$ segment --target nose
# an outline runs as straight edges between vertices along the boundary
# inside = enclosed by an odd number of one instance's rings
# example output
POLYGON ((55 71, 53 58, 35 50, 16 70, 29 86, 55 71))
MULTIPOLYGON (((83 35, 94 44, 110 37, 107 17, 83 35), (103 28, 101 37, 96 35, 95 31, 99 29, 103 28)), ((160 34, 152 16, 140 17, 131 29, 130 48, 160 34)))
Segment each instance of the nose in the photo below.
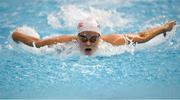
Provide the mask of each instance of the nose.
POLYGON ((89 45, 93 44, 89 41, 87 41, 86 44, 87 46, 91 46, 89 45))

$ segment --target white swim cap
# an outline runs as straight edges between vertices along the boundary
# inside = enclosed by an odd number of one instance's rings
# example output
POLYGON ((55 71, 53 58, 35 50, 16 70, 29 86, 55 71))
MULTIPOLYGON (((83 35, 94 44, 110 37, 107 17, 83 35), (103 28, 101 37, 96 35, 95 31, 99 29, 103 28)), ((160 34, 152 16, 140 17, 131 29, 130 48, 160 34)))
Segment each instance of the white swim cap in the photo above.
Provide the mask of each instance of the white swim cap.
POLYGON ((80 33, 84 31, 91 31, 96 32, 100 34, 101 34, 100 27, 100 26, 97 21, 92 18, 87 18, 83 20, 82 20, 79 22, 77 27, 78 33, 80 33))

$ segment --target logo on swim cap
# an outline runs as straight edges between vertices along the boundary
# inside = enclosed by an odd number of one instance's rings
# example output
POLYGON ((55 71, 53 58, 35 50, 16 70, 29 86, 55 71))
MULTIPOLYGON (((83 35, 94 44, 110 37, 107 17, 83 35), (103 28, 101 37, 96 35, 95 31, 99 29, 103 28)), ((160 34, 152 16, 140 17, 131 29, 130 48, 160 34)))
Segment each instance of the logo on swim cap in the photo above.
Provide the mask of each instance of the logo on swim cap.
POLYGON ((83 22, 81 22, 78 24, 78 28, 83 27, 83 22))
POLYGON ((98 33, 101 34, 100 27, 100 26, 97 21, 91 18, 87 18, 79 22, 77 27, 78 33, 80 33, 84 31, 93 31, 98 33))

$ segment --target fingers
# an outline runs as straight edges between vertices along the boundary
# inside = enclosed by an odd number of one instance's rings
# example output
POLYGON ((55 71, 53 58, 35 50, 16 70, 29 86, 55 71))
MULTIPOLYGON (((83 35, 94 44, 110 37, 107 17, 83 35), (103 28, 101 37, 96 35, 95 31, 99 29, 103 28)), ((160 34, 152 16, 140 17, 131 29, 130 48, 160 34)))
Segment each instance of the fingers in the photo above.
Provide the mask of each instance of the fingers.
POLYGON ((169 21, 165 24, 174 25, 172 26, 176 25, 176 21, 169 21))
POLYGON ((15 31, 18 32, 22 30, 18 27, 18 29, 17 27, 15 31))
POLYGON ((172 26, 173 25, 176 25, 176 21, 171 21, 172 26))
POLYGON ((162 26, 164 27, 166 31, 171 31, 176 24, 176 21, 169 21, 162 26))

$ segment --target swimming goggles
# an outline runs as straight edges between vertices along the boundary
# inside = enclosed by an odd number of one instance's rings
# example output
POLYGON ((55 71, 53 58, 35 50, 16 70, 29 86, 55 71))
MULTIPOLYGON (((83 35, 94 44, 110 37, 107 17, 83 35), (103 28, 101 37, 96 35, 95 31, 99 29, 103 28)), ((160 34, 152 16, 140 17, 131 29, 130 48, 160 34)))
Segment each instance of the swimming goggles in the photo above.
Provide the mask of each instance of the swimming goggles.
POLYGON ((94 43, 99 39, 100 35, 101 34, 86 34, 82 33, 84 34, 79 33, 78 36, 82 42, 85 42, 83 43, 90 41, 92 43, 94 43))

